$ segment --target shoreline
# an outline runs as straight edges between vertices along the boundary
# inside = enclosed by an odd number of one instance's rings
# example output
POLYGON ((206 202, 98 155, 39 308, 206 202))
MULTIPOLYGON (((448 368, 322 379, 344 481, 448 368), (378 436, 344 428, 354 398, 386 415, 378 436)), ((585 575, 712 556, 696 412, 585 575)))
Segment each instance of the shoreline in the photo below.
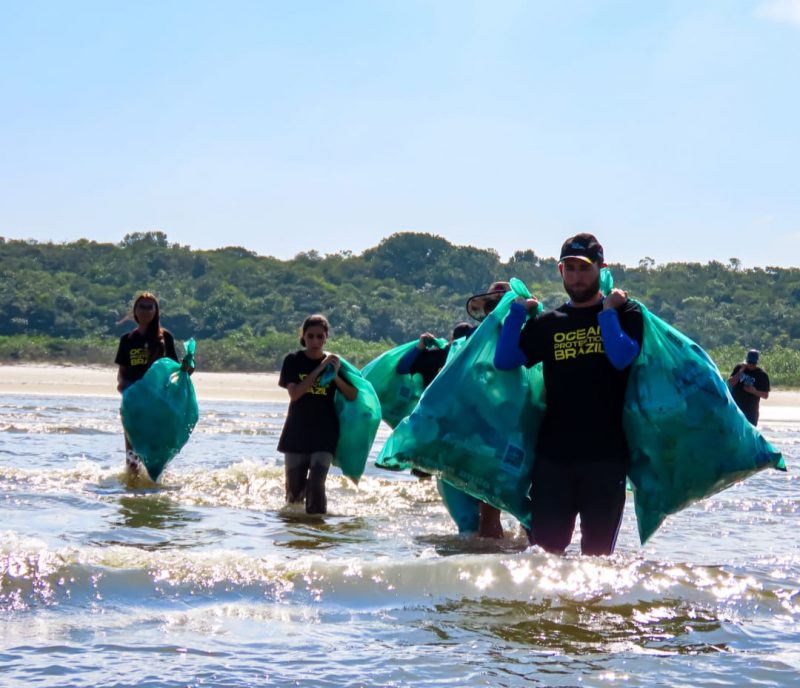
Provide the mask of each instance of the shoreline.
MULTIPOLYGON (((117 366, 82 366, 39 364, 0 364, 0 395, 22 394, 64 396, 119 397, 116 388, 117 366)), ((288 402, 287 392, 278 386, 278 373, 230 373, 196 372, 192 377, 198 400, 288 402)))
MULTIPOLYGON (((25 363, 21 364, 0 364, 0 395, 28 395, 118 397, 116 389, 116 366, 81 366, 25 363)), ((198 399, 214 401, 260 401, 272 403, 281 402, 289 403, 287 392, 278 386, 278 372, 266 373, 236 373, 196 372, 192 377, 198 399)), ((800 421, 800 390, 774 389, 767 400, 761 402, 761 421, 800 421)))

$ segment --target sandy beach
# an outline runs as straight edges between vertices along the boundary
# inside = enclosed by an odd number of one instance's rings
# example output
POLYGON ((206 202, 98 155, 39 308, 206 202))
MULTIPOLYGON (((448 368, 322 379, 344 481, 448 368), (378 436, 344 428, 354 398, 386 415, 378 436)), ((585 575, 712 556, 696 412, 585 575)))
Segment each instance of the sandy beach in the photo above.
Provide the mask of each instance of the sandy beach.
MULTIPOLYGON (((0 365, 0 394, 82 395, 116 397, 116 367, 70 366, 23 364, 19 365, 0 365)), ((192 377, 198 398, 207 400, 274 401, 288 401, 287 392, 278 386, 278 373, 219 373, 197 372, 192 377)))
MULTIPOLYGON (((0 365, 0 394, 13 394, 116 396, 116 368, 95 366, 65 366, 42 364, 21 364, 17 365, 0 365)), ((278 373, 220 373, 196 372, 192 378, 199 399, 279 402, 288 400, 286 392, 278 386, 278 373)), ((761 421, 800 421, 800 391, 790 390, 772 390, 769 399, 761 403, 761 421)))

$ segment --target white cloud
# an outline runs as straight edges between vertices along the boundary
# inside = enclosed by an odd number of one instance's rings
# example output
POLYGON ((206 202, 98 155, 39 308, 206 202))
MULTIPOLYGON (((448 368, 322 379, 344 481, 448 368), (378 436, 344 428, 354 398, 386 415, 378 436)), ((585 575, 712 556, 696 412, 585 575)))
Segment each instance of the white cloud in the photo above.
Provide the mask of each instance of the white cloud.
POLYGON ((765 18, 782 23, 787 23, 792 24, 800 28, 800 0, 762 0, 756 9, 756 15, 765 18))

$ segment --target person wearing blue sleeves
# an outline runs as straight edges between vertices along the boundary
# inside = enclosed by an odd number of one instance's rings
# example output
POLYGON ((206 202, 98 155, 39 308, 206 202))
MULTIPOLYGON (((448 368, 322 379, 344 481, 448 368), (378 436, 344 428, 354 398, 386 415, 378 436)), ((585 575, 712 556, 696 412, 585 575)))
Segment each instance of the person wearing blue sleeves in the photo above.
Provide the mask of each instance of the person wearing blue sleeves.
MULTIPOLYGON (((457 324, 454 328, 448 345, 442 348, 435 346, 436 337, 429 332, 422 333, 416 345, 412 348, 399 360, 395 369, 396 373, 400 375, 408 375, 419 374, 422 378, 423 388, 427 388, 445 364, 449 354, 452 342, 459 338, 468 336, 474 331, 475 327, 465 322, 457 324)), ((432 475, 413 467, 410 472, 421 480, 430 479, 432 475)))
POLYGON ((494 361, 496 368, 506 371, 522 365, 530 367, 542 361, 547 406, 537 440, 531 492, 532 511, 530 541, 549 552, 563 553, 572 540, 576 517, 580 516, 581 550, 584 554, 605 555, 613 553, 624 510, 626 473, 629 461, 629 451, 622 424, 623 405, 630 365, 640 352, 644 322, 638 305, 628 300, 627 292, 615 288, 606 298, 600 291, 600 270, 605 266, 603 248, 593 235, 582 233, 568 239, 561 248, 559 269, 569 300, 559 308, 529 318, 539 304, 535 298, 516 300, 503 324, 494 361))
POLYGON ((397 363, 396 370, 397 374, 421 374, 423 382, 423 386, 427 388, 445 364, 453 341, 460 338, 469 336, 474 331, 475 327, 465 322, 461 322, 454 327, 448 345, 442 348, 434 345, 436 337, 428 332, 421 334, 418 343, 403 356, 397 363))
MULTIPOLYGON (((423 379, 423 384, 426 389, 444 365, 447 359, 452 342, 463 337, 468 337, 477 329, 477 325, 471 325, 466 322, 461 322, 454 327, 450 340, 450 344, 444 348, 440 348, 433 346, 436 337, 429 332, 425 332, 420 335, 418 343, 401 358, 396 367, 396 373, 401 374, 420 374, 423 379)), ((506 292, 511 288, 508 281, 496 281, 491 284, 486 292, 471 296, 466 303, 466 310, 470 317, 479 322, 492 312, 506 292)))

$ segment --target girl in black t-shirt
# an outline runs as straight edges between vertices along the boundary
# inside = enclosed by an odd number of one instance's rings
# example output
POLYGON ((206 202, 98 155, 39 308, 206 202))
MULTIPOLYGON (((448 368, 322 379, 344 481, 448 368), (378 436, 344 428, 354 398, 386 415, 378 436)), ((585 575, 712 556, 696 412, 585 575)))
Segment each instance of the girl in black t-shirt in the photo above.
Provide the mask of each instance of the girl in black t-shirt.
MULTIPOLYGON (((157 298, 149 292, 142 292, 135 299, 131 314, 127 317, 132 319, 138 324, 135 329, 121 337, 115 359, 118 366, 117 389, 120 393, 132 384, 142 378, 154 361, 166 356, 178 362, 172 333, 160 326, 160 310, 157 298)), ((139 472, 140 460, 133 450, 126 435, 125 439, 126 453, 126 468, 130 475, 135 477, 139 472)))
POLYGON ((339 423, 334 404, 334 394, 337 389, 349 400, 355 399, 357 392, 339 372, 340 360, 337 355, 325 352, 323 348, 329 336, 329 323, 324 316, 316 314, 306 318, 302 325, 300 342, 304 349, 287 355, 284 360, 278 384, 288 390, 290 402, 286 420, 277 449, 285 455, 285 472, 286 498, 288 503, 305 502, 306 513, 322 514, 326 512, 325 481, 339 437, 339 423), (329 365, 336 374, 330 381, 320 379, 329 365))

